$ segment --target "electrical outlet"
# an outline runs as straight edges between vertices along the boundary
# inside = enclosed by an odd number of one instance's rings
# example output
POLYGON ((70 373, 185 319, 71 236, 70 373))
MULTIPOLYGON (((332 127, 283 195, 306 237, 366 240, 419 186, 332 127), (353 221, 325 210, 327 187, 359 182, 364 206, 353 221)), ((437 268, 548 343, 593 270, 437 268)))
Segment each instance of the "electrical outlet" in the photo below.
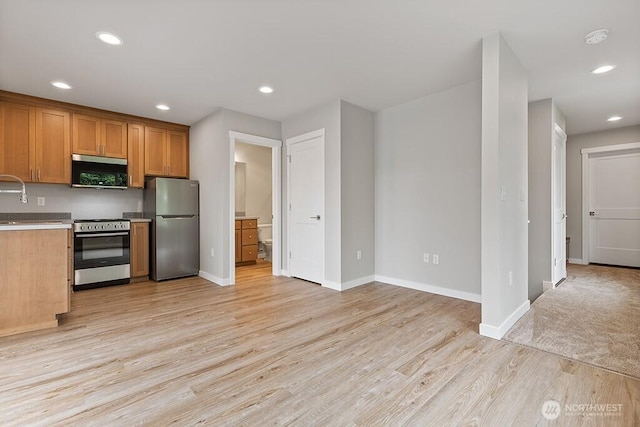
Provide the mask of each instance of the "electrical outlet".
POLYGON ((37 205, 40 206, 45 206, 45 197, 37 197, 37 205))
POLYGON ((439 256, 438 254, 434 254, 432 257, 433 264, 439 264, 439 256))
POLYGON ((211 257, 214 257, 214 250, 212 247, 210 251, 211 253, 211 257))
POLYGON ((357 250, 356 255, 356 257, 359 261, 362 257, 362 252, 361 250, 357 250))
POLYGON ((424 253, 423 255, 423 259, 424 263, 429 263, 429 253, 424 253))
POLYGON ((508 274, 509 287, 510 286, 514 285, 513 284, 513 273, 511 270, 508 274))

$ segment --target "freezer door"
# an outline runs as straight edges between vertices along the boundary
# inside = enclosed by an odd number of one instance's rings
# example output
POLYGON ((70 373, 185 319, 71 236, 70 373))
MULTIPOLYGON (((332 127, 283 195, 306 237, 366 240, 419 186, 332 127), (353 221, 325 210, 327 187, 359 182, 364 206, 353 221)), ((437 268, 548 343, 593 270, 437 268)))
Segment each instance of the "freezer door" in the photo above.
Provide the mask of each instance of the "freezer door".
POLYGON ((198 197, 199 185, 198 181, 181 179, 163 178, 155 178, 155 203, 156 215, 198 215, 198 197))
POLYGON ((198 215, 171 217, 155 216, 155 243, 152 270, 152 280, 162 280, 197 275, 199 271, 199 219, 198 215))

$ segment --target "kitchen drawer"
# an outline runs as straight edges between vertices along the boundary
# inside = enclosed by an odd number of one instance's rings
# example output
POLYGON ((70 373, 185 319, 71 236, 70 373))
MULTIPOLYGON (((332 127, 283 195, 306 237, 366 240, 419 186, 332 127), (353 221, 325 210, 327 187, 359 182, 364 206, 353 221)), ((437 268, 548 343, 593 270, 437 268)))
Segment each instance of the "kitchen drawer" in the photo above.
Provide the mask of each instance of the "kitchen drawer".
POLYGON ((242 247, 242 262, 256 260, 257 258, 258 246, 256 245, 248 245, 242 247))
POLYGON ((249 220, 242 220, 242 229, 257 228, 257 220, 253 219, 249 220))
POLYGON ((243 229, 242 232, 242 245, 256 245, 258 242, 257 229, 243 229))
POLYGON ((241 229, 241 225, 242 221, 238 220, 235 220, 235 230, 237 230, 241 229))

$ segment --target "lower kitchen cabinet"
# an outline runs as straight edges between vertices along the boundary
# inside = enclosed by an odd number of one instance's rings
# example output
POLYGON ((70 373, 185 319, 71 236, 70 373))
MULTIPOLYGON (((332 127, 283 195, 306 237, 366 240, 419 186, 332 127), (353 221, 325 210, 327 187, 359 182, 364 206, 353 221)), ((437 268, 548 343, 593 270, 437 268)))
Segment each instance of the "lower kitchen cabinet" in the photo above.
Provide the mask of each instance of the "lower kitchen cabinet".
POLYGON ((70 311, 70 250, 69 229, 50 229, 0 230, 0 296, 0 337, 35 330, 58 326, 57 315, 70 311))
POLYGON ((130 263, 131 267, 131 278, 146 278, 149 274, 149 222, 131 222, 131 242, 130 249, 131 259, 130 263))

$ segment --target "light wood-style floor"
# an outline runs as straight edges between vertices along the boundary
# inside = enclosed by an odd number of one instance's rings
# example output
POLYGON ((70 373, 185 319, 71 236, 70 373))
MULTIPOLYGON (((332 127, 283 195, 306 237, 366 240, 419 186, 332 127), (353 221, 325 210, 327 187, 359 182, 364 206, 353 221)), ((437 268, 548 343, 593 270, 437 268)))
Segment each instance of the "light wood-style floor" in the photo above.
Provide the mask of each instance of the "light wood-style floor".
POLYGON ((622 404, 622 412, 616 416, 562 415, 552 425, 638 425, 640 421, 640 381, 539 351, 479 336, 480 305, 375 282, 341 293, 295 279, 268 277, 240 282, 234 287, 218 287, 198 277, 158 283, 150 282, 78 292, 72 296, 72 312, 62 317, 60 328, 0 338, 0 425, 106 425, 111 426, 208 424, 226 426, 248 425, 345 426, 405 425, 426 426, 469 425, 512 426, 548 425, 540 410, 543 402, 553 399, 562 404, 622 404))

